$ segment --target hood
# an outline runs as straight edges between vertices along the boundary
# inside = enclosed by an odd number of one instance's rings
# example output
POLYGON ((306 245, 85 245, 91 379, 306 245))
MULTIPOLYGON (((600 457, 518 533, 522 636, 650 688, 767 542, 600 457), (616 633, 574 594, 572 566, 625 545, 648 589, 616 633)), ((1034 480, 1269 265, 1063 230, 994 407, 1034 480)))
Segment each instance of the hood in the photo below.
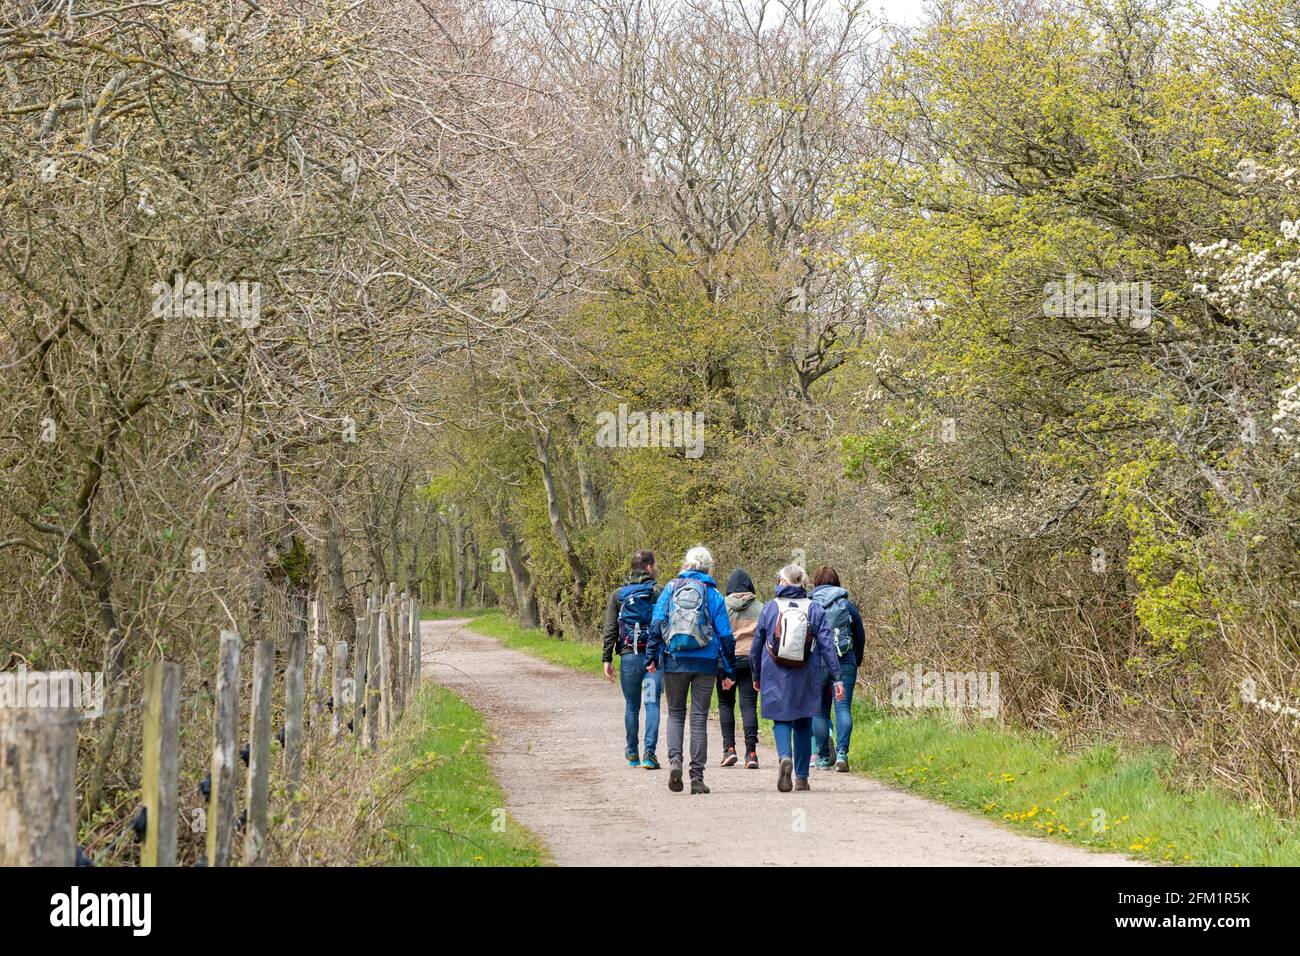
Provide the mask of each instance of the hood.
POLYGON ((637 569, 629 572, 625 582, 626 585, 637 584, 647 582, 654 582, 655 578, 643 570, 637 569))
POLYGON ((679 578, 688 578, 701 581, 708 585, 713 586, 716 590, 716 583, 710 575, 704 572, 696 570, 683 571, 676 576, 679 578))
POLYGON ((725 598, 725 603, 728 610, 738 612, 745 610, 748 607, 756 600, 756 596, 751 592, 738 592, 728 593, 725 598))
POLYGON ((787 584, 777 587, 776 596, 780 598, 785 598, 802 599, 808 597, 805 589, 796 585, 787 584))
POLYGON ((752 596, 755 590, 751 576, 742 567, 733 570, 727 580, 725 592, 728 596, 734 593, 748 593, 752 596))
POLYGON ((841 597, 847 597, 848 592, 844 588, 833 585, 821 585, 813 589, 811 596, 819 599, 822 603, 827 604, 841 597))

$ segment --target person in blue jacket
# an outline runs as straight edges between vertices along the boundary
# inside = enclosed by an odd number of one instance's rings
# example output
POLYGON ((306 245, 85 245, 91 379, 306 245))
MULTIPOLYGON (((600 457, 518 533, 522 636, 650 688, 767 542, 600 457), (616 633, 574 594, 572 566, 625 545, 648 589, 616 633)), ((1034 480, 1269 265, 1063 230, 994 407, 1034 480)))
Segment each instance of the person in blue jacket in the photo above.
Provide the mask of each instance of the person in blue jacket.
POLYGON ((707 718, 716 679, 721 674, 726 690, 735 685, 734 640, 724 599, 710 574, 715 562, 708 549, 698 545, 687 551, 679 576, 667 584, 655 605, 645 655, 648 673, 655 673, 662 653, 663 683, 668 708, 667 739, 670 766, 669 789, 674 792, 683 791, 682 771, 687 699, 690 694, 690 794, 706 794, 710 792, 703 779, 707 758, 707 718))
POLYGON ((840 667, 834 673, 821 672, 821 706, 812 726, 817 770, 849 771, 848 758, 853 722, 851 707, 858 670, 865 651, 865 631, 859 609, 849 598, 834 567, 822 564, 814 573, 811 597, 822 605, 836 632, 835 641, 840 667), (844 683, 846 692, 843 700, 833 700, 832 684, 837 679, 844 683), (834 734, 831 728, 832 706, 834 713, 834 734))
MULTIPOLYGON (((809 790, 808 777, 811 754, 811 729, 813 717, 819 712, 821 669, 833 674, 839 669, 839 660, 825 613, 819 604, 808 598, 806 573, 799 565, 790 564, 780 570, 775 598, 764 606, 749 655, 754 687, 760 694, 762 718, 772 720, 779 765, 777 791, 809 790), (803 660, 801 664, 781 660, 787 652, 783 636, 803 642, 803 660)), ((843 682, 835 681, 832 688, 836 700, 842 700, 845 693, 843 682)))

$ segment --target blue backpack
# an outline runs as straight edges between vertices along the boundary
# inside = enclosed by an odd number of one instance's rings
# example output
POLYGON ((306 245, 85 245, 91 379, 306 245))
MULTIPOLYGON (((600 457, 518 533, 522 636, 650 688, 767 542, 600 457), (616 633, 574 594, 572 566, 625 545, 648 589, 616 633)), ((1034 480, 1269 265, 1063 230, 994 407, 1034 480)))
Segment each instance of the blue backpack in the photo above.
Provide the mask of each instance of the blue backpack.
POLYGON ((655 603, 654 594, 656 583, 652 580, 623 586, 618 593, 619 607, 618 616, 619 652, 644 653, 655 603))
POLYGON ((843 657, 852 647, 851 617, 847 592, 843 587, 826 587, 815 590, 811 597, 823 608, 828 626, 832 631, 832 635, 838 656, 843 657))

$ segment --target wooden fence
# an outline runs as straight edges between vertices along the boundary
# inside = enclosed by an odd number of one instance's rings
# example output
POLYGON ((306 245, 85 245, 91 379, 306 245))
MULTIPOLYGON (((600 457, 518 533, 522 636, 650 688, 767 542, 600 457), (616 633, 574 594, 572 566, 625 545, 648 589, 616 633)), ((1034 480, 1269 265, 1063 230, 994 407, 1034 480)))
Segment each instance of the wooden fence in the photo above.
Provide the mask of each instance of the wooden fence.
MULTIPOLYGON (((293 608, 284 669, 283 769, 292 817, 306 748, 352 745, 374 751, 395 726, 417 686, 422 664, 418 600, 390 586, 387 593, 368 598, 366 616, 358 621, 357 644, 348 676, 349 646, 341 641, 330 646, 320 640, 323 619, 317 601, 308 610, 300 599, 293 608)), ((75 866, 78 856, 75 780, 79 709, 62 706, 0 706, 0 866, 75 866)), ((181 665, 160 660, 146 670, 142 708, 144 721, 141 784, 144 828, 140 861, 142 866, 176 866, 179 808, 181 665)), ((206 813, 206 866, 228 866, 234 861, 238 814, 241 640, 235 631, 221 631, 213 708, 213 741, 206 813)), ((247 814, 239 860, 245 865, 265 864, 270 802, 272 719, 276 651, 271 640, 252 644, 252 682, 244 808, 247 814)), ((31 678, 74 678, 79 675, 61 672, 31 678)))

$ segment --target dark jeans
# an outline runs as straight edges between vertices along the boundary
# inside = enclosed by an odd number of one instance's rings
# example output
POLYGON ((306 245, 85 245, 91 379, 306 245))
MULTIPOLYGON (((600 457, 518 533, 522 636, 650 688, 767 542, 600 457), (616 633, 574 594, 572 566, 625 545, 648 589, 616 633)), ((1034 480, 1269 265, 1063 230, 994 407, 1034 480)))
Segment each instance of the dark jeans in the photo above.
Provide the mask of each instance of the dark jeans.
POLYGON ((644 754, 649 757, 656 753, 660 719, 660 699, 662 692, 662 674, 658 668, 652 673, 645 672, 645 654, 625 653, 620 656, 619 668, 621 689, 625 698, 625 728, 627 753, 634 754, 638 753, 639 718, 642 704, 645 710, 644 754))
POLYGON ((840 660, 841 671, 839 678, 844 683, 845 697, 843 701, 835 701, 833 691, 834 679, 828 675, 823 675, 819 713, 812 720, 812 732, 814 747, 818 757, 828 762, 832 760, 832 747, 836 756, 848 756, 852 730, 852 715, 851 706, 858 668, 850 655, 840 660), (835 736, 832 735, 830 723, 832 708, 834 712, 835 736), (834 737, 838 735, 838 745, 834 737))
POLYGON ((669 761, 682 760, 688 691, 690 695, 690 758, 689 779, 702 781, 707 760, 707 719, 715 678, 713 673, 668 672, 663 675, 664 690, 666 695, 668 712, 667 737, 669 761))
POLYGON ((811 728, 812 718, 807 717, 792 721, 774 721, 773 729, 778 759, 792 758, 794 766, 793 774, 796 778, 807 779, 811 760, 811 728))
POLYGON ((758 732, 758 692, 754 690, 752 672, 747 656, 737 656, 735 661, 736 669, 736 684, 729 690, 723 690, 721 675, 717 679, 717 688, 721 729, 724 748, 734 748, 736 744, 735 704, 738 695, 746 754, 756 751, 758 732))

